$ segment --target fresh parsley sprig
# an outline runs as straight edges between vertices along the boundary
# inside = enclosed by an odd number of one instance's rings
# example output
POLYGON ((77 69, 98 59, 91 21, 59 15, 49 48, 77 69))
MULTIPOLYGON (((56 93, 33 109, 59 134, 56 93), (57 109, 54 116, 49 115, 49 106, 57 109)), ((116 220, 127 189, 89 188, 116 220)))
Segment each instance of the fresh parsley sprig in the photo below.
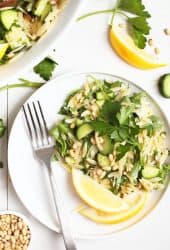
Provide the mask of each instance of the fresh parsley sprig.
POLYGON ((99 14, 103 14, 112 13, 111 23, 110 23, 112 27, 116 14, 118 14, 122 15, 126 17, 126 20, 129 26, 129 31, 132 38, 136 46, 141 49, 144 49, 146 45, 146 37, 149 33, 150 31, 150 27, 146 19, 151 17, 151 16, 148 11, 145 10, 145 6, 143 5, 141 0, 117 0, 117 2, 114 8, 113 9, 109 9, 92 12, 78 18, 78 21, 91 16, 99 14), (129 16, 130 13, 131 15, 129 16))

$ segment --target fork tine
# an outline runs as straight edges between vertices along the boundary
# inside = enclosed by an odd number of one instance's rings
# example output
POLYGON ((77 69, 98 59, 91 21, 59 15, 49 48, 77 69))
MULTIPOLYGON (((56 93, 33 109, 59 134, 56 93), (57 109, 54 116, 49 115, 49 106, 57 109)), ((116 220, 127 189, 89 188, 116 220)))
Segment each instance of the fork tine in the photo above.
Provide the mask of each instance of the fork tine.
POLYGON ((28 130, 32 143, 34 142, 32 131, 30 125, 27 114, 24 104, 22 107, 25 119, 27 128, 28 128, 28 130))
POLYGON ((39 109, 43 123, 45 135, 46 139, 49 145, 49 143, 50 143, 48 134, 48 130, 45 118, 44 119, 44 115, 39 101, 37 101, 39 109))
POLYGON ((38 140, 39 142, 38 137, 38 133, 37 129, 33 116, 29 103, 27 103, 27 105, 29 113, 31 120, 35 135, 36 139, 36 142, 38 146, 38 140))
POLYGON ((42 144, 44 145, 44 138, 45 140, 43 130, 41 124, 39 116, 37 110, 35 103, 35 102, 32 103, 34 110, 35 114, 39 128, 41 137, 42 144))

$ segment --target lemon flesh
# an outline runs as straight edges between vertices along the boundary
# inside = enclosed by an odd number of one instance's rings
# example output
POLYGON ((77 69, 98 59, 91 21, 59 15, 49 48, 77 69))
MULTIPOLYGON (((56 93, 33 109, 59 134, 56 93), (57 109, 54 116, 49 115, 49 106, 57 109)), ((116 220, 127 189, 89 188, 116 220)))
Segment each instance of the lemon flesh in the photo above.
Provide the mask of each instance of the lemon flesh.
POLYGON ((72 178, 75 189, 78 194, 85 203, 94 208, 102 212, 109 213, 119 212, 128 209, 128 205, 124 200, 119 197, 115 195, 110 191, 108 190, 102 185, 88 176, 83 174, 80 170, 74 169, 72 171, 72 178))
POLYGON ((165 64, 158 63, 155 57, 148 53, 144 50, 137 47, 135 45, 132 39, 129 35, 124 32, 126 31, 117 26, 112 26, 109 30, 109 38, 111 45, 113 48, 122 59, 131 65, 141 69, 153 69, 165 66, 167 65, 165 64))
POLYGON ((122 211, 112 214, 107 214, 92 208, 88 207, 81 207, 78 211, 80 214, 97 223, 102 224, 115 224, 123 222, 131 218, 139 213, 143 208, 146 203, 148 196, 146 192, 139 192, 139 193, 131 197, 125 198, 125 203, 126 201, 129 206, 129 207, 126 211, 122 211))
POLYGON ((8 47, 8 44, 6 43, 2 44, 0 44, 0 61, 2 59, 8 47))

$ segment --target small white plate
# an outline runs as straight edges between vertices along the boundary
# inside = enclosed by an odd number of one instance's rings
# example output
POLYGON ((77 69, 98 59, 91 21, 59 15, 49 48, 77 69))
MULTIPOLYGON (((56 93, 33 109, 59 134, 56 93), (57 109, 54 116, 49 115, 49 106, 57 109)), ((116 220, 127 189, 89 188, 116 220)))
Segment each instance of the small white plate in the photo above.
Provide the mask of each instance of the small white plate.
MULTIPOLYGON (((50 187, 46 173, 46 169, 38 163, 38 162, 34 157, 28 136, 25 129, 22 109, 18 114, 13 125, 10 136, 9 141, 8 157, 9 163, 9 170, 12 182, 18 195, 25 206, 35 218, 48 227, 53 230, 60 232, 60 230, 56 219, 56 215, 51 196, 50 187)), ((58 162, 56 164, 56 173, 64 202, 68 209, 70 214, 72 230, 75 238, 91 238, 111 235, 112 233, 120 231, 136 223, 146 215, 155 207, 162 196, 165 190, 154 193, 151 197, 145 208, 136 216, 125 222, 113 225, 99 225, 83 217, 74 210, 83 203, 77 196, 72 186, 71 179, 69 175, 64 168, 60 167, 58 162)), ((143 91, 138 86, 122 78, 108 74, 96 73, 79 73, 77 74, 68 74, 59 77, 50 82, 34 93, 28 101, 39 100, 42 106, 47 122, 48 127, 51 128, 62 116, 56 115, 70 91, 80 88, 85 82, 89 74, 99 79, 104 79, 112 81, 119 80, 128 83, 133 92, 143 91)), ((167 133, 167 143, 170 142, 168 123, 163 113, 153 99, 148 94, 148 99, 149 99, 154 111, 154 113, 160 117, 164 123, 167 133)))

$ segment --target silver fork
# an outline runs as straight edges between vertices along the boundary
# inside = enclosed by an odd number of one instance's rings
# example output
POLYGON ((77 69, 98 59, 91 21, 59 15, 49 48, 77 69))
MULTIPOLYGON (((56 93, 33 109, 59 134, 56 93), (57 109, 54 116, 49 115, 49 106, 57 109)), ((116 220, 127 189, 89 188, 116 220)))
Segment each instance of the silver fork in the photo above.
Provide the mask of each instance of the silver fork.
POLYGON ((51 189, 58 218, 60 224, 66 250, 77 250, 75 243, 72 236, 68 222, 69 222, 68 218, 68 214, 67 210, 62 202, 61 196, 57 187, 57 183, 55 180, 53 170, 51 166, 51 158, 53 154, 54 150, 54 144, 53 140, 49 135, 46 123, 42 109, 39 101, 35 102, 30 103, 32 104, 26 103, 28 104, 23 105, 23 110, 25 118, 26 124, 31 141, 34 153, 38 160, 46 166, 48 170, 50 183, 51 185, 51 189))

